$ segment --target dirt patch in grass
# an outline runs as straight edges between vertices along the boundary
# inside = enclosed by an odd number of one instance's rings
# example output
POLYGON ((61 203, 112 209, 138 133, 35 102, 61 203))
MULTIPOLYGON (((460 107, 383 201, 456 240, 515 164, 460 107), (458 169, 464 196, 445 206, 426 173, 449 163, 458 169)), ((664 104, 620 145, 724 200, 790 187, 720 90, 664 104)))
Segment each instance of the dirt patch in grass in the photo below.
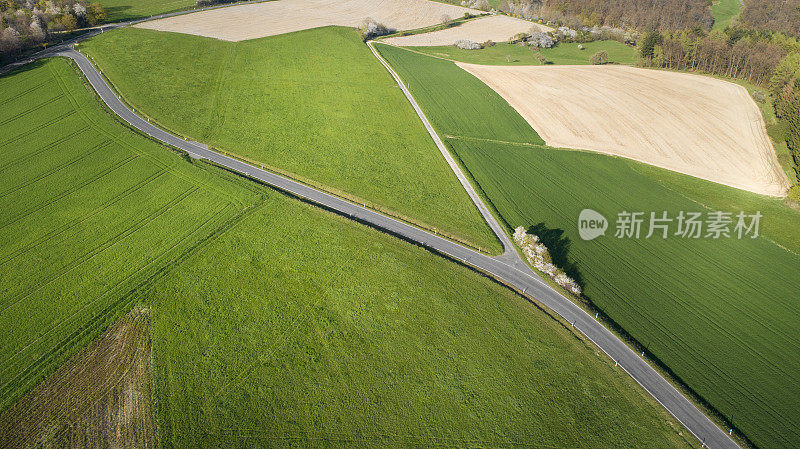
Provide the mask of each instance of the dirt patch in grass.
POLYGON ((73 357, 32 391, 0 415, 0 447, 71 447, 75 448, 108 447, 126 447, 149 448, 158 446, 151 397, 151 354, 149 330, 149 314, 147 310, 136 309, 124 317, 90 345, 73 357))

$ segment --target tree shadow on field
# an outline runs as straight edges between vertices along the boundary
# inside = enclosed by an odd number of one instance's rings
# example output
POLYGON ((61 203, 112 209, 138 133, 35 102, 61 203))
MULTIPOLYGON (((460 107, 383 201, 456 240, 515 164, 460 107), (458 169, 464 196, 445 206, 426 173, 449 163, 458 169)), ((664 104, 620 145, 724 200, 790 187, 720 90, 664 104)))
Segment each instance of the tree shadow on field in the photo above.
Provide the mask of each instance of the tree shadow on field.
POLYGON ((547 247, 553 263, 565 272, 568 276, 574 280, 583 288, 584 287, 582 276, 576 264, 570 261, 568 256, 570 247, 572 242, 569 238, 564 236, 564 230, 555 228, 555 229, 548 228, 544 223, 539 223, 530 227, 527 232, 538 236, 541 242, 547 247))

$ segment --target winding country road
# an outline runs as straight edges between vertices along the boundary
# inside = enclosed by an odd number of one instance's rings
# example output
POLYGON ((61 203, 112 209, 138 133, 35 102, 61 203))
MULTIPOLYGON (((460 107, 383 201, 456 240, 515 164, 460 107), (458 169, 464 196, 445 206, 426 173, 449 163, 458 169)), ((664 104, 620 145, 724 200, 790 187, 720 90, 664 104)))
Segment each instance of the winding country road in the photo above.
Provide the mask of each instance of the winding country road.
MULTIPOLYGON (((62 56, 73 60, 106 105, 123 120, 146 135, 186 152, 193 158, 202 159, 257 180, 302 199, 424 247, 482 272, 515 289, 533 301, 553 311, 592 341, 644 388, 707 447, 717 449, 740 448, 734 441, 636 353, 592 316, 548 285, 522 261, 504 230, 484 204, 447 150, 420 108, 400 78, 370 45, 371 49, 395 79, 425 125, 434 141, 468 193, 504 246, 503 256, 490 257, 413 226, 287 178, 210 150, 205 145, 185 140, 150 124, 125 106, 86 57, 70 47, 73 40, 32 56, 22 63, 49 56, 62 56)), ((103 30, 96 30, 75 40, 79 41, 97 34, 103 30)), ((104 29, 116 28, 130 24, 109 25, 104 29)))

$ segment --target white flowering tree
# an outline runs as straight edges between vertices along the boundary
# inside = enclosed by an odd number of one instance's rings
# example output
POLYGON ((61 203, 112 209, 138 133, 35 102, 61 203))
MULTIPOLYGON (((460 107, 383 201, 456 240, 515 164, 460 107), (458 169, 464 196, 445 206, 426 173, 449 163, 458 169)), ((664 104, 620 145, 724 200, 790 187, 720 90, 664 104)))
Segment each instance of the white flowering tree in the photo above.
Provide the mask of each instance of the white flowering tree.
POLYGON ((513 236, 514 241, 521 249, 527 261, 539 271, 550 277, 559 285, 575 295, 580 296, 582 291, 579 285, 553 263, 548 250, 536 235, 529 234, 525 231, 524 227, 520 226, 515 229, 513 236))

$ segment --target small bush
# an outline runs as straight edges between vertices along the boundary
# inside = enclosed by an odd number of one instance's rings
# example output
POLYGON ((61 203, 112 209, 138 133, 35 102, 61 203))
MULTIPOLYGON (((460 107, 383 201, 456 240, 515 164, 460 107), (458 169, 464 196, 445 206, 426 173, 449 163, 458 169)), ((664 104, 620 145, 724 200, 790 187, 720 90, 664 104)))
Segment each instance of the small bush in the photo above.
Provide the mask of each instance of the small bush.
POLYGON ((517 43, 522 42, 526 40, 530 37, 530 34, 522 32, 516 34, 512 36, 509 40, 510 43, 517 43))
POLYGON ((359 31, 363 40, 366 41, 381 36, 385 35, 390 34, 395 31, 378 22, 370 18, 364 20, 359 28, 359 31))
POLYGON ((757 103, 762 104, 766 101, 766 93, 763 91, 759 90, 755 90, 752 95, 753 98, 757 103))
POLYGON ((594 65, 601 65, 609 63, 608 59, 608 55, 606 51, 599 51, 594 54, 590 59, 590 63, 594 65))
POLYGON ((800 185, 794 185, 789 189, 787 198, 791 201, 800 204, 800 185))
POLYGON ((454 46, 461 49, 469 50, 473 50, 482 49, 481 45, 473 41, 465 39, 461 39, 454 42, 454 46))
POLYGON ((495 45, 495 44, 496 43, 491 40, 487 40, 481 45, 484 47, 491 47, 495 45))
POLYGON ((532 47, 545 48, 551 48, 555 43, 554 39, 546 33, 540 32, 536 32, 531 34, 527 41, 532 47))
POLYGON ((522 226, 516 228, 513 237, 514 240, 521 249, 527 260, 538 270, 544 273, 553 279, 556 283, 575 295, 580 297, 582 290, 578 283, 567 275, 553 263, 549 251, 536 235, 528 234, 522 226))

